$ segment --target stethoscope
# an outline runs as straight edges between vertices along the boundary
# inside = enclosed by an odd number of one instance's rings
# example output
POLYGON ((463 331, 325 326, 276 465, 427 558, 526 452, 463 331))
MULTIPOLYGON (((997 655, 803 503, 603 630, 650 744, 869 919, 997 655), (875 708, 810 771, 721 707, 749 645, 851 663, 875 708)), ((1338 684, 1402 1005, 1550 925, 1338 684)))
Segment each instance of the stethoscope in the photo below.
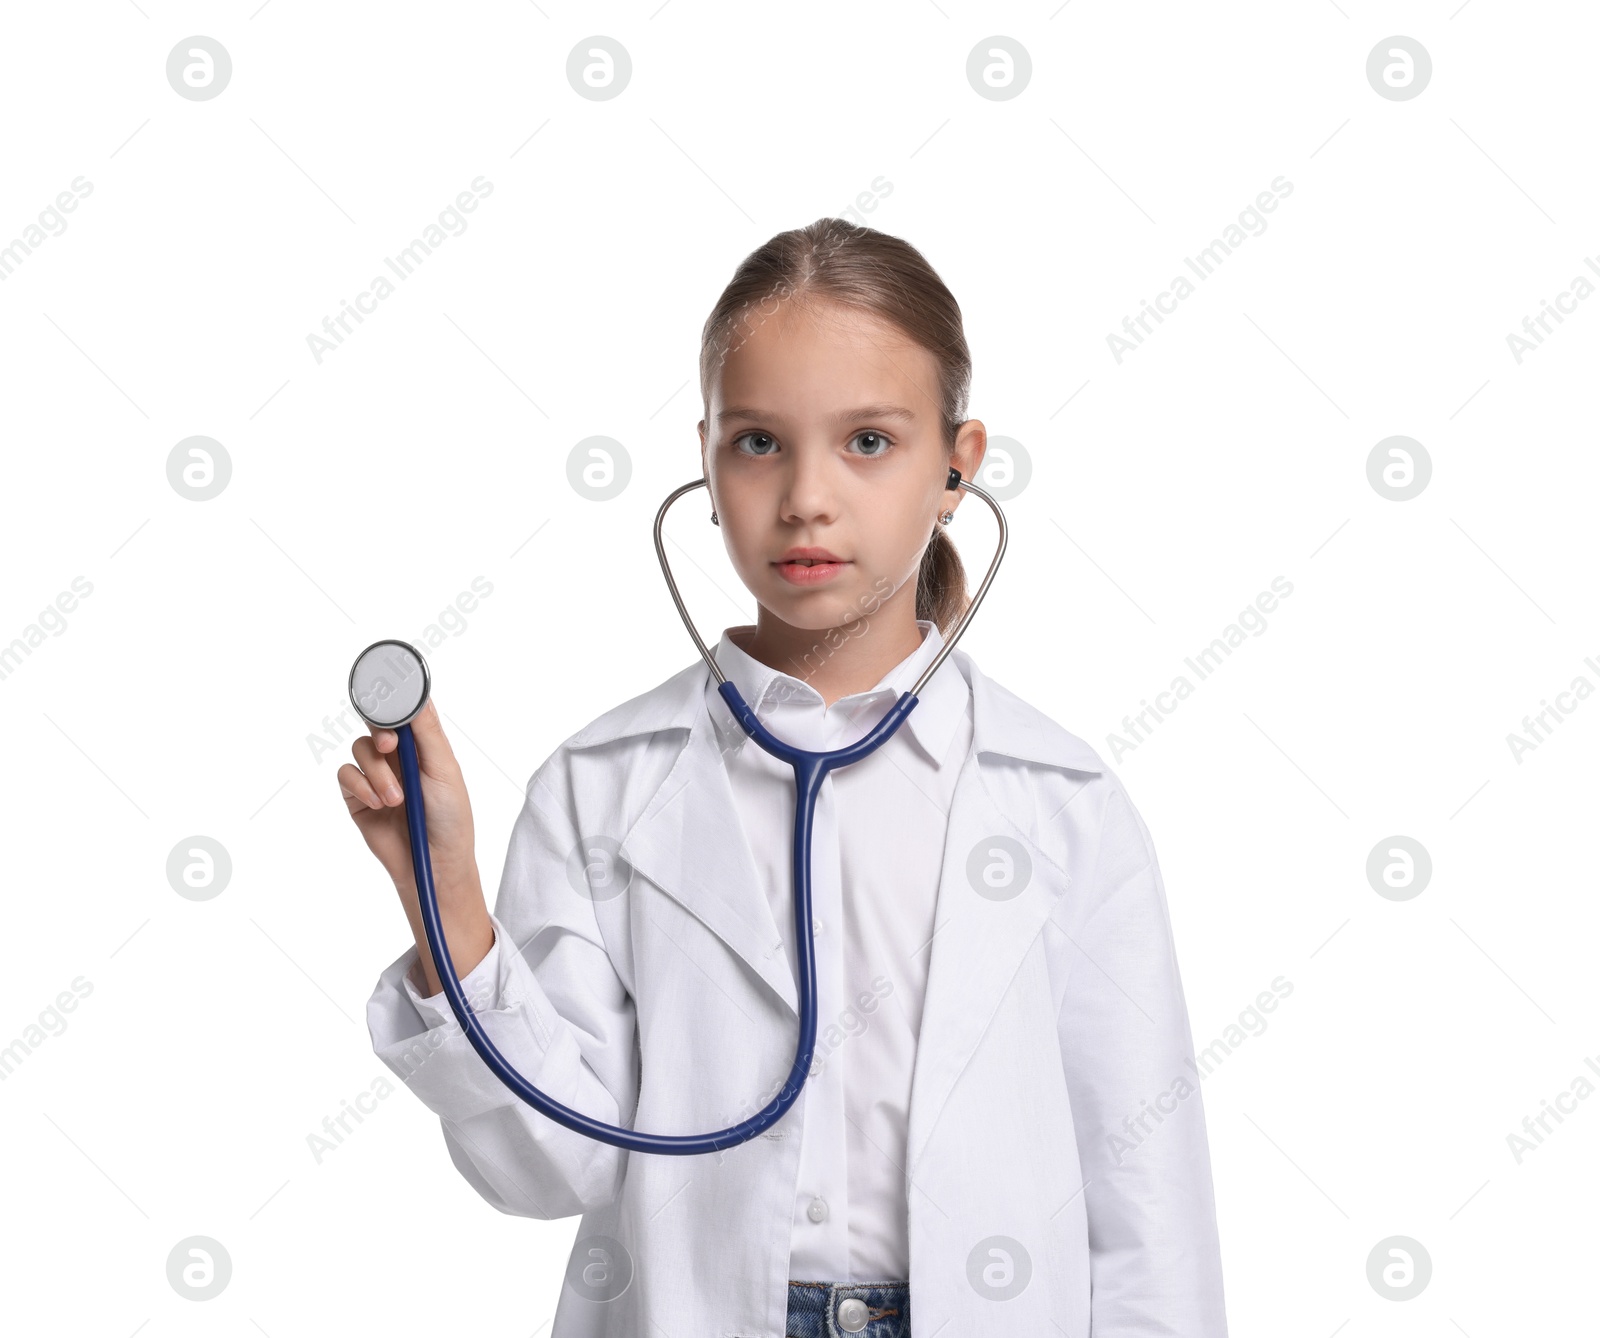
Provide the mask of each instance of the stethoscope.
POLYGON ((595 1140, 633 1151, 680 1155, 721 1151, 757 1136, 782 1117, 800 1095, 812 1062, 817 1028, 816 965, 812 928, 810 851, 815 807, 823 780, 832 771, 859 761, 887 742, 918 702, 918 693, 952 651, 989 588, 1007 546, 1007 523, 994 497, 949 468, 947 490, 962 487, 982 498, 995 514, 1000 534, 996 552, 973 598, 939 653, 867 734, 848 746, 823 754, 799 749, 772 735, 721 672, 684 605, 662 543, 662 523, 669 508, 681 495, 710 483, 703 477, 676 489, 663 502, 654 521, 654 541, 661 567, 678 612, 735 719, 761 748, 794 768, 796 793, 792 851, 793 897, 799 979, 799 1040, 794 1064, 781 1090, 767 1106, 741 1123, 704 1135, 665 1136, 609 1125, 559 1103, 533 1086, 506 1061, 483 1030, 456 975, 442 927, 432 876, 417 749, 410 723, 428 700, 431 678, 424 657, 407 642, 387 638, 363 649, 350 671, 349 696, 356 711, 373 726, 397 731, 409 839, 422 919, 434 966, 450 1007, 471 1044, 492 1072, 517 1096, 547 1117, 595 1140))

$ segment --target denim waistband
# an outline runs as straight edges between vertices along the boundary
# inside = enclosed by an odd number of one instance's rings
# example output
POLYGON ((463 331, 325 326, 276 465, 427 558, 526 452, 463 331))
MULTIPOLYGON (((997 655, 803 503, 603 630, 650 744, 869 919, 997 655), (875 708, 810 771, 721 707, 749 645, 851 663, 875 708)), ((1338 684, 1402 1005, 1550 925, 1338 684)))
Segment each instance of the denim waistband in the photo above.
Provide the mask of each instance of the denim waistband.
POLYGON ((789 1280, 786 1338, 910 1338, 909 1282, 895 1280, 849 1283, 823 1281, 789 1280))

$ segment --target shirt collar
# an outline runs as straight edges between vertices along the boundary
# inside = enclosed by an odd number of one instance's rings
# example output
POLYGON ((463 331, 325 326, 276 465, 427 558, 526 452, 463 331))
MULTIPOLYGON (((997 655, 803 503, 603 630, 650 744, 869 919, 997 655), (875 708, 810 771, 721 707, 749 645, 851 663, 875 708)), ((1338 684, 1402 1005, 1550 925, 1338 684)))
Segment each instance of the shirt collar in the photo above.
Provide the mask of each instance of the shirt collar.
MULTIPOLYGON (((989 676, 961 646, 955 646, 934 679, 940 678, 953 666, 970 689, 973 709, 973 754, 992 754, 1092 774, 1102 774, 1106 767, 1097 752, 1087 742, 989 676)), ((703 660, 699 656, 666 679, 603 712, 562 742, 565 749, 587 749, 666 730, 681 730, 691 735, 700 728, 713 728, 716 720, 729 718, 725 705, 718 696, 719 714, 712 715, 705 696, 708 685, 714 682, 703 660)), ((907 729, 923 707, 921 701, 906 722, 907 729)))
MULTIPOLYGON (((755 630, 749 625, 725 630, 713 653, 718 666, 764 723, 776 703, 792 701, 820 711, 824 703, 821 694, 805 680, 759 661, 740 648, 729 633, 755 630)), ((970 697, 970 686, 948 657, 918 695, 917 703, 901 728, 909 731, 935 767, 941 764, 970 697)), ((916 620, 922 639, 918 647, 882 676, 874 688, 840 698, 831 708, 835 713, 856 723, 839 746, 865 733, 904 692, 908 691, 945 643, 933 620, 916 620)), ((716 726, 720 747, 735 752, 749 739, 720 696, 715 679, 707 675, 706 702, 716 726)))

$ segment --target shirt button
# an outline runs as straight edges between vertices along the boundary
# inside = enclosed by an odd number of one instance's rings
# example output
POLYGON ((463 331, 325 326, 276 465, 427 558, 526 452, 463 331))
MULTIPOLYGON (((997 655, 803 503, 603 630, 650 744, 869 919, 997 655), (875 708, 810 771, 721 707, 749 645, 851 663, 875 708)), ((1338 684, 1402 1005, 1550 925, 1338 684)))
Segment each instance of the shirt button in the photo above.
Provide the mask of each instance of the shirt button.
POLYGON ((868 1306, 859 1298, 852 1297, 844 1300, 837 1307, 836 1315, 839 1327, 846 1332, 857 1333, 864 1329, 868 1321, 868 1306))
POLYGON ((822 1222, 827 1216, 828 1209, 825 1201, 818 1196, 812 1200, 807 1209, 807 1216, 813 1222, 822 1222))

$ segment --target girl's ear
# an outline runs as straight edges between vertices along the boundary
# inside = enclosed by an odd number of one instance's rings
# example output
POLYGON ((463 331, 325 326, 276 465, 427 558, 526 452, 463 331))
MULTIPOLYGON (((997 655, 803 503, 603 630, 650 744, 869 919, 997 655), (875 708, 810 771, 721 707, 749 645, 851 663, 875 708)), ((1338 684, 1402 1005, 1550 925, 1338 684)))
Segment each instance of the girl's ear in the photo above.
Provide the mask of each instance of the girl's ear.
POLYGON ((970 419, 963 422, 959 428, 950 463, 961 471, 963 479, 974 479, 978 476, 987 448, 987 435, 985 426, 981 420, 970 419))

